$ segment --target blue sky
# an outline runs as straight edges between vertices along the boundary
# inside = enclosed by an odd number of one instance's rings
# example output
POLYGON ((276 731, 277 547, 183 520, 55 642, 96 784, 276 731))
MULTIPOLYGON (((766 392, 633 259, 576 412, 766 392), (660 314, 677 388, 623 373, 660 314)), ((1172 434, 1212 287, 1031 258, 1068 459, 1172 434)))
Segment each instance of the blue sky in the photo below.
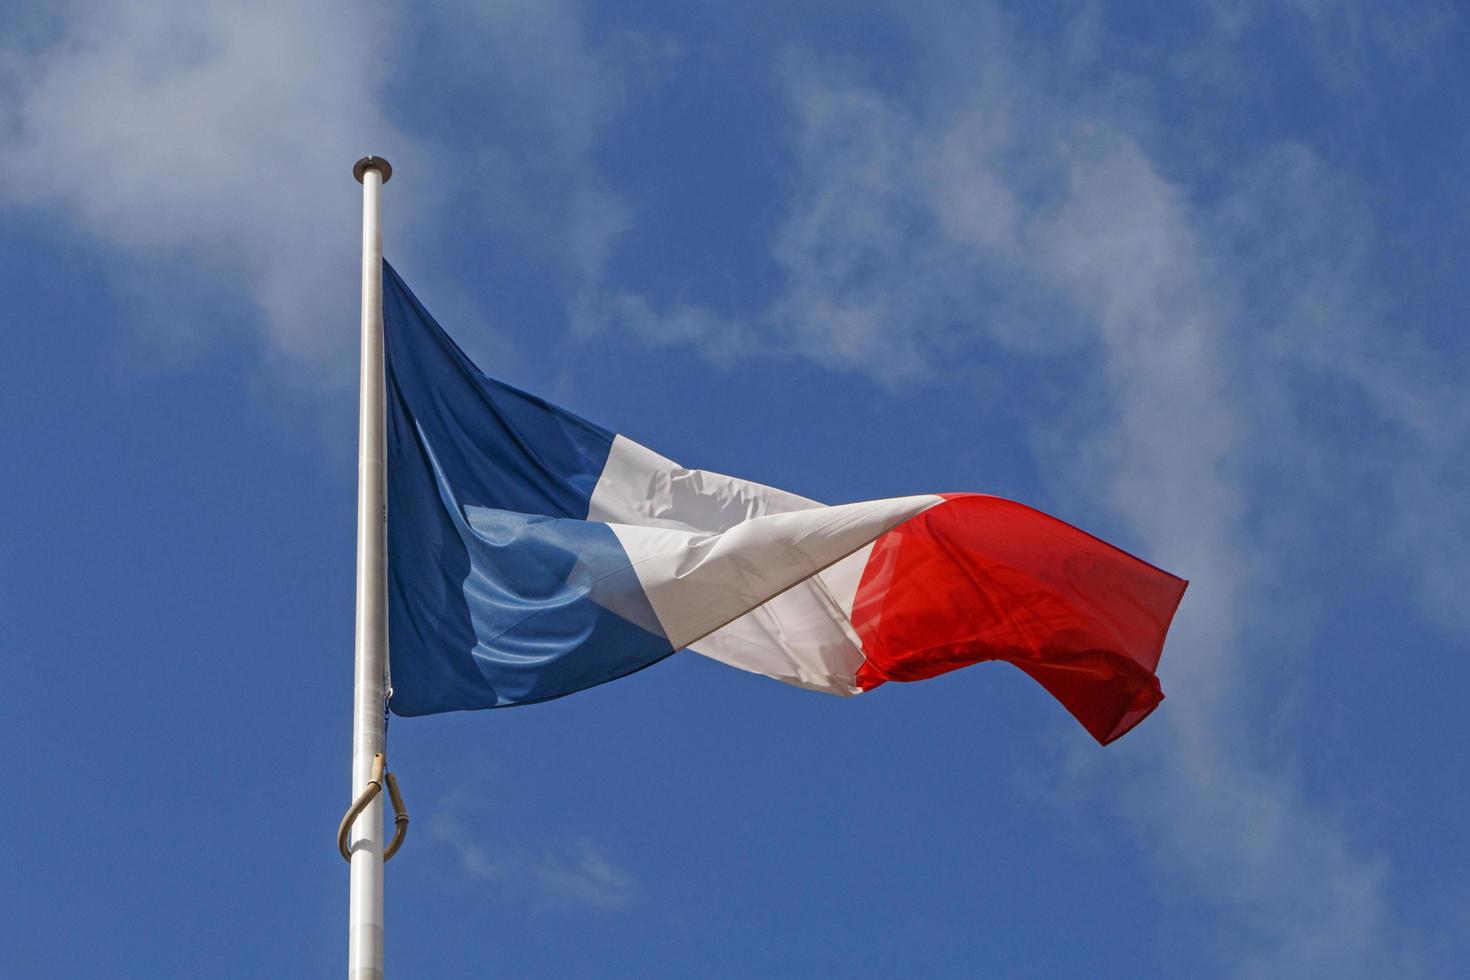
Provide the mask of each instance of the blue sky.
POLYGON ((1160 669, 1168 701, 1138 730, 1104 750, 1020 672, 992 664, 850 700, 828 699, 688 656, 576 697, 519 710, 394 720, 389 745, 416 823, 387 874, 388 968, 398 976, 1452 976, 1470 953, 1470 851, 1463 842, 1470 524, 1470 334, 1466 15, 1453 3, 954 4, 198 3, 161 0, 133 9, 86 3, 0 11, 0 371, 7 465, 1 469, 0 619, 6 692, 0 964, 14 976, 319 976, 345 963, 347 874, 331 839, 349 795, 358 207, 351 162, 373 151, 396 165, 385 195, 386 255, 482 367, 682 461, 837 501, 952 489, 994 492, 1043 507, 1193 580, 1160 669))

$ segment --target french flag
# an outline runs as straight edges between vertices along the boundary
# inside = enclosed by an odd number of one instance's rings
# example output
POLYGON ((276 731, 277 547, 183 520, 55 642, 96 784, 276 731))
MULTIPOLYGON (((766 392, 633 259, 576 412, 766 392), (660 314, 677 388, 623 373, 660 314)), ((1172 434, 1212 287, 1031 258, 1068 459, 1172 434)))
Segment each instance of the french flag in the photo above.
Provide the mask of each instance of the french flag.
POLYGON ((680 465, 639 444, 480 373, 385 262, 384 287, 391 709, 400 716, 510 706, 557 698, 628 675, 683 649, 809 690, 854 696, 892 681, 919 680, 982 661, 1007 661, 1039 681, 1102 744, 1117 739, 1149 714, 1164 697, 1155 674, 1168 627, 1188 583, 1057 519, 1019 503, 983 494, 929 494, 832 506, 761 484, 680 465))

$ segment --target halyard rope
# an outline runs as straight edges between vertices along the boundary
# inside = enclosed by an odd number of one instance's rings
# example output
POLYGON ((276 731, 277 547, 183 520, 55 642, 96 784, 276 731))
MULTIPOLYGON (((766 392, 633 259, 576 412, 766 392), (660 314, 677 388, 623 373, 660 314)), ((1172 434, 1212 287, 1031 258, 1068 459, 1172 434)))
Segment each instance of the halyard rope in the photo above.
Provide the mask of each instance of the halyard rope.
POLYGON ((395 828, 393 838, 383 853, 382 859, 386 862, 396 854, 405 839, 409 821, 409 816, 404 805, 395 775, 385 771, 385 756, 380 753, 374 756, 370 779, 367 786, 349 808, 339 825, 337 840, 339 851, 346 861, 351 862, 351 853, 346 845, 354 821, 382 790, 385 780, 394 812, 395 828))

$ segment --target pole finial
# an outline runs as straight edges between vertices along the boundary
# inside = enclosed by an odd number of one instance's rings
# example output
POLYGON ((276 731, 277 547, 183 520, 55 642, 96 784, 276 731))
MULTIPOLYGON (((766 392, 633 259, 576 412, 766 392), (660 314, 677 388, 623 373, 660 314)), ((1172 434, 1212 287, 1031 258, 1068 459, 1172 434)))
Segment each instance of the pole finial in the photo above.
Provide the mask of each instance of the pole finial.
POLYGON ((388 182, 392 174, 392 167, 386 159, 370 155, 362 158, 353 165, 353 175, 359 183, 363 182, 366 170, 375 168, 381 175, 382 183, 388 182))

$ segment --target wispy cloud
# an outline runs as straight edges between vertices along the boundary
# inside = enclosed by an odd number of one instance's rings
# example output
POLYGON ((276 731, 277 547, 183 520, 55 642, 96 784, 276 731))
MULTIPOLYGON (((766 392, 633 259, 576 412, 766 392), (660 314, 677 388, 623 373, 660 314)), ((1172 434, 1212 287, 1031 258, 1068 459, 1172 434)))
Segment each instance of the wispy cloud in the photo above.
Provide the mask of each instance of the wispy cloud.
MULTIPOLYGON (((359 195, 348 168, 364 152, 383 154, 412 179, 393 182, 384 208, 399 257, 425 234, 405 235, 409 224, 431 229, 453 189, 457 210, 480 208, 495 216, 491 231, 561 270, 570 320, 580 318, 587 291, 599 288, 610 249, 632 220, 632 209, 597 173, 592 154, 631 94, 660 83, 680 53, 671 41, 628 31, 590 40, 579 8, 562 0, 481 5, 257 1, 253 2, 115 4, 79 0, 62 6, 0 55, 0 205, 55 217, 104 248, 119 287, 140 279, 145 303, 159 306, 170 282, 181 281, 180 295, 221 290, 247 313, 154 317, 171 346, 186 347, 222 328, 264 328, 266 352, 319 382, 349 381, 355 369, 359 195), (402 78, 427 63, 456 66, 441 77, 486 117, 479 126, 438 131, 431 118, 400 126, 402 78), (432 55, 414 41, 433 40, 432 55)), ((453 284, 445 283, 439 305, 463 321, 480 319, 453 284)), ((414 113, 430 111, 433 101, 415 89, 414 113)))
MULTIPOLYGON (((1160 865, 1185 872, 1201 895, 1230 912, 1256 952, 1233 964, 1246 973, 1366 975, 1393 961, 1397 941, 1381 895, 1381 860, 1361 852, 1327 816, 1304 802, 1287 777, 1260 771, 1233 750, 1253 655, 1241 644, 1253 565, 1262 558, 1247 542, 1240 517, 1249 491, 1236 472, 1249 414, 1231 391, 1230 300, 1213 287, 1197 225, 1182 191, 1161 176, 1139 144, 1123 130, 1052 105, 1040 127, 1032 105, 1027 121, 1052 138, 1041 149, 1006 124, 1020 109, 991 116, 984 110, 928 121, 885 105, 900 120, 886 139, 875 133, 879 157, 858 153, 819 159, 809 176, 815 201, 840 211, 822 192, 857 184, 881 202, 921 202, 926 210, 851 239, 826 239, 796 253, 797 282, 823 282, 830 254, 847 258, 871 250, 916 260, 863 263, 864 295, 900 298, 859 329, 859 343, 874 370, 887 370, 886 344, 912 343, 916 310, 919 333, 967 329, 960 309, 989 307, 956 272, 951 288, 935 288, 933 272, 906 282, 909 272, 998 266, 1028 285, 1008 301, 1023 307, 1034 289, 1064 297, 1099 361, 1102 397, 1076 406, 1096 421, 1042 422, 1036 433, 1037 453, 1061 495, 1081 502, 1100 489, 1155 559, 1196 579, 1174 629, 1165 676, 1174 707, 1163 716, 1174 733, 1161 746, 1161 775, 1142 777, 1150 804, 1131 814, 1158 844, 1160 865), (1050 150, 1056 160, 1040 204, 1027 204, 1024 185, 1006 161, 1050 150), (894 159, 907 161, 890 182, 866 180, 894 159), (1080 427, 1085 462, 1075 462, 1080 427), (929 293, 926 303, 911 300, 916 288, 929 293)), ((848 83, 805 80, 798 91, 803 128, 841 126, 840 114, 855 101, 848 83)), ((995 101, 1024 83, 1013 77, 979 101, 995 101)), ((843 297, 849 273, 838 271, 830 295, 843 297)), ((936 343, 914 345, 929 353, 955 341, 941 335, 936 343)), ((840 336, 848 322, 828 318, 826 331, 840 336)), ((820 308, 823 301, 801 296, 799 309, 820 308)))
MULTIPOLYGON (((1292 519, 1305 525, 1324 512, 1335 514, 1334 528, 1355 530, 1387 552, 1405 580, 1417 582, 1416 596, 1426 613, 1451 632, 1470 632, 1470 619, 1456 585, 1470 575, 1470 563, 1461 542, 1470 539, 1470 516, 1459 500, 1470 477, 1470 405, 1461 380, 1463 361, 1436 350, 1429 334, 1444 323, 1436 312, 1425 318, 1413 308, 1413 289, 1394 296, 1380 285, 1377 221, 1369 205, 1375 196, 1368 182, 1330 166, 1306 145, 1291 143, 1274 147, 1237 171, 1209 225, 1237 283, 1235 323, 1261 369, 1245 385, 1265 439, 1257 463, 1286 486, 1304 489, 1277 497, 1292 519), (1349 439, 1330 429, 1350 416, 1349 439)), ((1432 241, 1418 247, 1432 254, 1432 241)))
POLYGON ((616 862, 594 838, 584 836, 549 843, 508 840, 503 828, 494 825, 492 808, 476 805, 467 793, 459 791, 439 804, 427 826, 428 835, 455 851, 462 871, 473 878, 496 883, 497 887, 530 894, 545 906, 616 910, 642 902, 645 893, 636 875, 616 862), (483 842, 495 840, 494 848, 483 842))
MULTIPOLYGON (((346 168, 369 150, 424 168, 419 146, 382 115, 387 9, 374 4, 264 2, 201 4, 165 0, 148 4, 75 3, 63 8, 55 34, 8 55, 12 68, 0 97, 5 138, 0 146, 0 202, 48 209, 121 254, 191 262, 196 275, 241 289, 258 310, 274 351, 296 361, 347 363, 353 341, 357 195, 346 168)), ((217 325, 201 318, 190 327, 205 334, 217 325)))
MULTIPOLYGON (((1356 182, 1300 141, 1240 149, 1209 196, 1195 192, 1187 161, 1160 156, 1169 122, 1150 109, 1159 78, 1089 73, 1108 39, 1099 5, 1085 4, 1059 49, 1029 48, 990 7, 936 27, 919 14, 912 41, 925 54, 910 92, 876 86, 858 69, 794 49, 776 70, 790 113, 791 190, 769 248, 782 282, 775 301, 756 311, 630 293, 607 281, 607 261, 638 214, 597 167, 597 148, 628 99, 678 62, 678 45, 634 33, 591 38, 576 5, 525 1, 461 11, 431 4, 458 81, 535 139, 477 137, 465 160, 503 232, 561 267, 575 324, 617 323, 651 343, 691 345, 718 362, 756 355, 802 356, 899 385, 938 370, 980 370, 984 353, 999 350, 1075 382, 1072 404, 1038 406, 1031 437, 1051 492, 1074 513, 1103 515, 1157 561, 1194 579, 1164 664, 1170 706, 1133 738, 1152 747, 1136 775, 1141 805, 1131 815, 1168 881, 1226 911, 1219 961, 1241 974, 1362 976, 1399 971, 1415 938, 1385 897, 1393 867, 1352 831, 1352 812, 1307 794, 1258 733, 1279 722, 1255 680, 1270 663, 1250 631, 1274 610, 1269 590, 1288 570, 1324 558, 1326 532, 1298 519, 1287 536, 1262 527, 1264 510, 1291 517, 1331 510, 1337 520, 1388 527, 1373 545, 1418 577, 1420 599, 1449 629, 1470 629, 1459 585, 1470 576, 1470 518, 1460 500, 1470 479, 1470 411, 1458 375, 1403 326, 1387 334, 1368 270, 1375 216, 1356 182), (1325 377, 1370 421, 1354 451, 1330 442, 1300 390, 1325 377), (1358 481, 1384 491, 1366 503, 1344 488, 1358 481)), ((394 208, 430 210, 437 137, 404 131, 382 107, 391 69, 409 54, 390 48, 391 5, 160 2, 147 5, 75 4, 0 66, 0 202, 55 214, 121 255, 169 256, 240 290, 255 304, 274 352, 300 364, 353 364, 357 195, 343 168, 362 151, 384 152, 417 178, 394 186, 394 208)), ((471 876, 522 886, 546 902, 615 909, 641 900, 640 883, 591 840, 486 847, 461 802, 450 801, 429 826, 471 876)), ((1365 57, 1402 57, 1436 42, 1451 14, 1369 15, 1364 5, 1314 0, 1286 13, 1331 87, 1353 90, 1365 57)), ((1249 84, 1237 44, 1266 17, 1262 3, 1213 3, 1217 39, 1157 61, 1160 78, 1205 70, 1232 86, 1249 84)))
POLYGON ((1078 382, 1071 406, 1037 408, 1031 439, 1054 494, 1081 513, 1111 514, 1152 559, 1195 579, 1172 635, 1164 673, 1171 700, 1139 771, 1130 819, 1152 845, 1162 875, 1222 911, 1216 962, 1225 971, 1260 976, 1376 976, 1411 964, 1416 935, 1385 897, 1390 863, 1351 830, 1351 811, 1307 796, 1264 739, 1282 720, 1256 688, 1278 658, 1307 654, 1259 649, 1251 628, 1275 611, 1267 598, 1277 569, 1302 561, 1301 544, 1259 533, 1257 515, 1280 499, 1286 508, 1323 506, 1316 487, 1264 478, 1278 458, 1333 464, 1335 455, 1300 424, 1296 386, 1305 370, 1332 372, 1387 429, 1388 459, 1423 476, 1402 483, 1393 512, 1406 547, 1432 550, 1431 529, 1449 513, 1464 455, 1443 455, 1465 432, 1463 397, 1446 413, 1435 388, 1456 383, 1405 344, 1385 359, 1360 286, 1344 287, 1362 255, 1341 242, 1371 240, 1371 220, 1343 232, 1343 201, 1310 192, 1339 178, 1309 148, 1291 143, 1254 149, 1242 173, 1283 181, 1271 190, 1244 177, 1223 196, 1198 204, 1176 166, 1167 174, 1150 152, 1165 122, 1137 115, 1139 81, 1111 79, 1088 97, 1068 60, 1096 44, 1096 22, 1059 58, 1025 46, 994 13, 978 16, 968 31, 917 29, 929 72, 916 94, 880 90, 846 66, 794 51, 780 68, 793 119, 794 186, 772 245, 785 287, 766 310, 724 311, 621 295, 607 307, 639 335, 657 342, 691 344, 719 361, 747 353, 792 352, 893 383, 977 361, 976 344, 1029 358, 1078 382), (1267 222, 1297 221, 1304 235, 1265 259, 1267 222))
MULTIPOLYGON (((1212 0, 1207 6, 1215 30, 1231 43, 1250 36, 1273 35, 1287 39, 1293 46, 1309 55, 1321 83, 1362 96, 1370 87, 1371 66, 1380 59, 1408 62, 1446 40, 1462 13, 1454 4, 1438 2, 1384 5, 1350 0, 1291 0, 1285 3, 1273 3, 1262 0, 1212 0)), ((1191 53, 1236 61, 1237 55, 1230 45, 1212 44, 1191 53)))
POLYGON ((492 216, 494 229, 558 275, 568 318, 575 326, 584 320, 586 302, 602 288, 608 256, 635 219, 634 207, 603 177, 596 160, 609 130, 635 98, 660 86, 683 55, 678 43, 666 36, 626 29, 589 32, 585 7, 565 0, 514 0, 482 5, 430 4, 431 17, 417 25, 429 33, 436 63, 454 63, 453 89, 485 112, 480 124, 467 132, 461 123, 442 137, 460 159, 460 171, 477 179, 460 184, 460 204, 492 216))

